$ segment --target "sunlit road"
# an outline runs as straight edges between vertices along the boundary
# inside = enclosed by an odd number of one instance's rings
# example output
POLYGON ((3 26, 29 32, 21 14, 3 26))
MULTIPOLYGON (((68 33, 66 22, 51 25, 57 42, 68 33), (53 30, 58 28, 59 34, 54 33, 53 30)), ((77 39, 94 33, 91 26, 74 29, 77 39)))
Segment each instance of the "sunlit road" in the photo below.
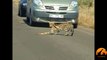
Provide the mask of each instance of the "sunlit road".
POLYGON ((36 26, 32 27, 26 24, 25 21, 26 18, 17 16, 18 7, 17 6, 13 4, 14 5, 13 8, 13 60, 94 60, 94 31, 86 28, 80 27, 77 28, 79 29, 75 29, 75 31, 74 36, 70 36, 56 35, 39 35, 38 33, 42 32, 49 31, 49 28, 47 27, 42 27, 36 26))

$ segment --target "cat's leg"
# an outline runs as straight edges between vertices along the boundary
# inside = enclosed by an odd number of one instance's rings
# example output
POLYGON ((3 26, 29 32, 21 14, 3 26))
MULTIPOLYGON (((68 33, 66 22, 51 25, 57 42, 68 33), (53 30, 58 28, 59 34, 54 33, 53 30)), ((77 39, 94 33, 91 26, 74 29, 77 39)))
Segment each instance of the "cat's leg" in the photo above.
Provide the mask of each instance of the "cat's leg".
POLYGON ((73 36, 74 32, 74 28, 73 28, 69 31, 71 32, 70 36, 73 36))
POLYGON ((65 31, 65 36, 68 36, 69 34, 69 30, 67 28, 65 31))
POLYGON ((54 34, 57 35, 59 32, 59 30, 55 30, 54 34))
POLYGON ((50 34, 54 35, 53 34, 55 33, 53 28, 51 28, 50 34))

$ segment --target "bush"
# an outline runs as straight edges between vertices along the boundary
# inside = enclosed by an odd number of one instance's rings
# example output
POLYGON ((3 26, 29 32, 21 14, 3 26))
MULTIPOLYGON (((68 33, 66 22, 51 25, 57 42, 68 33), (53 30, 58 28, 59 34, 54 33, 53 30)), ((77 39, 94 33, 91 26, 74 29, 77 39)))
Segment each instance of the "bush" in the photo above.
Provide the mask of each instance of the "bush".
POLYGON ((79 25, 91 28, 95 29, 94 28, 94 21, 95 23, 94 18, 94 0, 78 0, 79 4, 79 19, 78 17, 79 21, 79 23, 78 21, 79 25))
POLYGON ((92 7, 93 5, 94 0, 78 0, 79 6, 85 6, 92 7))

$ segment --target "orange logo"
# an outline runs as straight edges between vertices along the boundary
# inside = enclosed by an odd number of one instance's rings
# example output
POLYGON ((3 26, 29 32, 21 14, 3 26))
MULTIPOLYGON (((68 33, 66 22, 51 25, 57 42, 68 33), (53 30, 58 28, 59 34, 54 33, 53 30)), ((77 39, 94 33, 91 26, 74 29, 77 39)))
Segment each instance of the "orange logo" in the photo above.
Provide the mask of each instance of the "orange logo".
POLYGON ((96 55, 102 56, 107 55, 107 52, 105 48, 98 48, 96 52, 96 55))

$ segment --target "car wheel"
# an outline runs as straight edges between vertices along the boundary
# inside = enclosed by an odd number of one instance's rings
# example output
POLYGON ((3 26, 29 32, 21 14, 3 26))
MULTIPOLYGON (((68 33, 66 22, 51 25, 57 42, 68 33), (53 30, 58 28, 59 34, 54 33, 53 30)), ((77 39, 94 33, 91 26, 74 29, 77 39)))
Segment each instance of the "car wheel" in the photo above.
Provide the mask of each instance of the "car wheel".
POLYGON ((21 6, 20 5, 18 15, 21 17, 25 17, 25 13, 23 12, 25 12, 21 6))
POLYGON ((20 8, 18 11, 18 16, 20 16, 20 8))
POLYGON ((74 28, 77 28, 78 26, 78 24, 73 24, 74 28))
POLYGON ((19 9, 19 12, 18 14, 21 18, 23 16, 22 11, 22 9, 19 9))

